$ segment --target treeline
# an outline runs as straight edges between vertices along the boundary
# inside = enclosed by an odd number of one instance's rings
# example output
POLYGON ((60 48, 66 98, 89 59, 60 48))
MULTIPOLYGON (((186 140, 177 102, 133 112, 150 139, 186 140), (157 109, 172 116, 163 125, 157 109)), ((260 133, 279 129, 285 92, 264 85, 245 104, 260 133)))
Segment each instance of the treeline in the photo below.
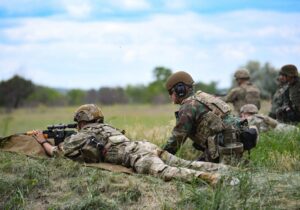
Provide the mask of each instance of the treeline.
MULTIPOLYGON (((31 81, 23 78, 17 75, 8 80, 0 82, 0 106, 10 108, 17 108, 21 106, 34 106, 42 104, 48 106, 79 105, 85 103, 94 103, 107 105, 116 104, 141 103, 151 103, 156 104, 169 103, 170 101, 166 90, 165 89, 164 85, 167 79, 172 73, 170 69, 163 67, 156 67, 153 71, 154 81, 147 85, 129 85, 124 88, 122 87, 102 87, 98 89, 83 90, 79 89, 72 89, 65 91, 38 85, 36 85, 31 81)), ((217 83, 213 82, 207 85, 200 82, 196 86, 208 92, 213 93, 217 91, 217 83)))
MULTIPOLYGON (((10 79, 0 82, 0 106, 8 108, 17 108, 23 106, 36 106, 41 104, 48 106, 55 106, 78 105, 86 103, 94 103, 106 105, 117 104, 140 103, 147 103, 158 104, 169 103, 170 101, 169 97, 164 85, 167 78, 173 73, 170 69, 163 67, 156 67, 153 71, 154 80, 147 85, 129 85, 125 87, 102 87, 98 89, 83 90, 79 89, 73 89, 66 91, 64 91, 48 87, 37 85, 31 81, 25 79, 20 76, 16 75, 10 79)), ((272 67, 267 63, 261 67, 259 62, 249 61, 246 66, 250 71, 255 83, 259 86, 263 93, 263 97, 268 98, 276 91, 276 83, 275 81, 279 71, 272 67)), ((208 84, 201 82, 196 82, 196 90, 201 90, 213 94, 222 94, 226 93, 226 90, 217 89, 217 82, 212 82, 208 84)))

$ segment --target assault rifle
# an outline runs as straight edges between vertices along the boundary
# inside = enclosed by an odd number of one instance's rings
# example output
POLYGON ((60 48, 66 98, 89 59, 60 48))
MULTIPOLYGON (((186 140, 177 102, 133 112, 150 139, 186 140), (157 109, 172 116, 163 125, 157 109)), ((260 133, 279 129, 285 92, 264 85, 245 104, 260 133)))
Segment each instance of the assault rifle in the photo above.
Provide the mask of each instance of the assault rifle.
MULTIPOLYGON (((43 133, 45 138, 55 139, 54 140, 55 145, 57 145, 64 141, 65 138, 72 135, 76 133, 76 131, 74 130, 66 130, 67 128, 71 128, 73 129, 77 127, 77 123, 73 123, 75 124, 64 124, 52 125, 47 127, 47 130, 43 130, 42 133, 43 133)), ((22 134, 28 135, 32 135, 33 133, 33 131, 29 131, 25 133, 22 134)))

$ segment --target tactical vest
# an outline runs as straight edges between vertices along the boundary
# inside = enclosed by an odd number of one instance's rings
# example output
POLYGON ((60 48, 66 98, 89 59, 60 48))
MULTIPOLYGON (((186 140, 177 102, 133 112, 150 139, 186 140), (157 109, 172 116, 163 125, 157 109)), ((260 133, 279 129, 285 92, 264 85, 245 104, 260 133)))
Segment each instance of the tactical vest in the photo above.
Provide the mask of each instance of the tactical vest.
MULTIPOLYGON (((230 114, 231 110, 229 105, 223 101, 211 95, 201 91, 197 91, 194 95, 184 100, 183 102, 190 100, 195 100, 203 104, 209 108, 210 112, 205 113, 198 121, 196 127, 196 132, 193 136, 189 136, 194 142, 194 147, 198 148, 203 151, 211 153, 209 146, 214 145, 215 150, 219 150, 219 146, 222 145, 225 147, 222 151, 227 151, 227 146, 232 143, 237 142, 237 132, 236 128, 232 125, 228 125, 223 122, 223 119, 230 114), (211 137, 215 136, 213 141, 211 137)), ((233 152, 240 152, 240 146, 237 151, 233 152)), ((233 151, 231 147, 231 151, 233 151)))
POLYGON ((124 135, 124 131, 119 130, 107 124, 101 123, 97 123, 93 124, 90 124, 83 128, 84 131, 88 131, 92 132, 96 135, 97 139, 102 141, 105 145, 107 143, 109 138, 113 136, 124 135))
POLYGON ((122 132, 111 126, 107 124, 93 123, 94 124, 89 124, 85 126, 76 134, 72 136, 69 140, 65 142, 64 147, 65 152, 66 150, 66 156, 73 159, 75 158, 79 160, 82 159, 86 162, 97 162, 101 161, 104 157, 109 147, 112 145, 120 144, 129 141, 123 134, 122 132))
POLYGON ((192 98, 207 106, 214 114, 222 118, 224 118, 229 112, 230 114, 231 109, 229 105, 223 101, 219 99, 214 96, 201 91, 197 91, 196 93, 192 98))

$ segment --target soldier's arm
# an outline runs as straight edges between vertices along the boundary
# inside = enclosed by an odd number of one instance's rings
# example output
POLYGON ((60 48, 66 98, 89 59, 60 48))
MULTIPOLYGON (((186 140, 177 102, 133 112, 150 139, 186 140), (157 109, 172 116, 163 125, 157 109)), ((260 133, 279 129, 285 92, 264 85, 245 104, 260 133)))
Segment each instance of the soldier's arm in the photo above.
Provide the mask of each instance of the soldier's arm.
POLYGON ((228 103, 229 102, 231 103, 235 101, 236 99, 236 97, 237 93, 236 95, 237 91, 235 87, 234 89, 231 89, 227 95, 221 98, 222 100, 228 103))
POLYGON ((54 155, 59 156, 63 155, 69 158, 71 158, 80 154, 80 151, 82 147, 86 144, 88 138, 89 139, 94 134, 88 131, 81 131, 76 134, 70 136, 66 138, 64 142, 58 146, 56 150, 54 151, 54 155))
POLYGON ((192 127, 195 122, 197 109, 190 104, 183 104, 178 113, 178 118, 176 122, 176 126, 173 129, 171 137, 168 140, 166 145, 165 145, 163 149, 174 155, 177 151, 186 140, 188 136, 192 131, 192 127))
POLYGON ((57 146, 53 146, 44 136, 42 132, 43 131, 36 130, 38 131, 33 131, 33 134, 32 135, 35 140, 42 146, 45 151, 47 155, 52 156, 54 155, 54 151, 58 150, 57 149, 57 146))

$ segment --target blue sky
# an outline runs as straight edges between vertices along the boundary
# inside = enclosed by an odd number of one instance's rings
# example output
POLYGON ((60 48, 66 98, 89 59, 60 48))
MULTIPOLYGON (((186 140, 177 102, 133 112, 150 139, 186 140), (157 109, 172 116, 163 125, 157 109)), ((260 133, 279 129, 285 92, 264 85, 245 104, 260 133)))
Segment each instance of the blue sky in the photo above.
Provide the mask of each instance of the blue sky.
POLYGON ((300 68, 300 0, 220 0, 216 1, 192 0, 188 1, 180 0, 112 0, 108 1, 98 0, 0 0, 0 80, 8 79, 16 73, 37 83, 52 87, 79 88, 87 89, 108 86, 125 86, 129 84, 146 84, 153 80, 152 70, 157 66, 170 67, 173 71, 184 70, 190 73, 196 81, 208 82, 217 81, 220 87, 229 87, 233 72, 250 60, 256 60, 262 63, 269 62, 276 68, 291 62, 300 68))

